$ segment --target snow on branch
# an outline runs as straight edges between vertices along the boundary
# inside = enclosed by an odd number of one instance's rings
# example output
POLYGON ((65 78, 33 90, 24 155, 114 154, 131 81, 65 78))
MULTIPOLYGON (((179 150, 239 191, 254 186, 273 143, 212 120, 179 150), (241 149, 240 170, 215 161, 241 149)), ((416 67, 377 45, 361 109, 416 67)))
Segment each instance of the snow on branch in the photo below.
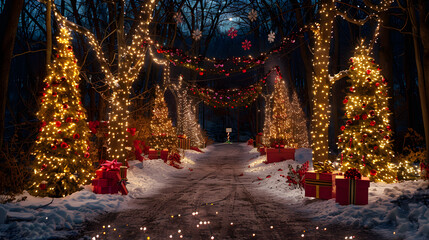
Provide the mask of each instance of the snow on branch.
POLYGON ((347 76, 348 76, 349 71, 348 70, 345 70, 341 71, 333 76, 329 76, 331 85, 335 83, 336 81, 341 79, 347 76))

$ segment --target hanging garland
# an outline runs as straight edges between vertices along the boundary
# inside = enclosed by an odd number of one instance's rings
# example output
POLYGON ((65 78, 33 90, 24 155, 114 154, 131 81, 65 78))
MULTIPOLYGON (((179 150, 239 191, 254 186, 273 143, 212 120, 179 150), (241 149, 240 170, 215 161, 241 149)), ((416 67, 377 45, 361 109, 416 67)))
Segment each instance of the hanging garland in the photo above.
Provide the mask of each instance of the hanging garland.
MULTIPOLYGON (((261 54, 257 57, 247 56, 222 59, 210 58, 200 56, 194 57, 188 56, 182 49, 166 47, 159 44, 154 44, 157 53, 162 54, 175 66, 182 66, 199 72, 200 75, 209 74, 223 74, 228 77, 231 73, 240 72, 245 73, 247 70, 255 67, 264 64, 270 55, 274 53, 281 52, 291 44, 295 43, 298 36, 302 36, 307 31, 311 29, 309 27, 305 27, 287 37, 284 38, 279 46, 267 52, 261 54)), ((273 41, 274 35, 270 37, 273 41)))
POLYGON ((259 94, 261 94, 263 89, 266 85, 266 81, 269 75, 274 72, 279 76, 281 76, 278 65, 273 68, 261 79, 256 83, 244 88, 236 89, 228 89, 216 90, 209 88, 205 88, 194 85, 189 88, 189 92, 194 95, 197 96, 203 100, 205 104, 212 106, 215 108, 219 107, 223 107, 234 108, 244 106, 247 108, 250 104, 256 100, 259 94))

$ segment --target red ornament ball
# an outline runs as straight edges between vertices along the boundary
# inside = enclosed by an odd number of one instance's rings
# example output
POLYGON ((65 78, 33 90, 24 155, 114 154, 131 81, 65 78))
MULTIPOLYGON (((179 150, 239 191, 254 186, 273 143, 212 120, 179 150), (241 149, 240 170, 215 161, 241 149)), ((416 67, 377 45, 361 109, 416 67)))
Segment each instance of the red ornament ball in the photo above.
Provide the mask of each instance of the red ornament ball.
POLYGON ((59 127, 61 126, 61 122, 60 121, 56 121, 56 126, 59 127))
POLYGON ((371 82, 371 78, 367 78, 367 80, 366 78, 367 82, 371 82))
POLYGON ((370 175, 372 176, 376 176, 377 172, 375 169, 371 169, 373 170, 370 170, 370 175))
POLYGON ((345 130, 345 126, 341 126, 341 130, 344 131, 345 130))
POLYGON ((204 75, 204 72, 199 72, 199 75, 202 76, 204 75))
POLYGON ((66 79, 66 77, 64 75, 62 78, 61 76, 61 81, 65 81, 66 79))
POLYGON ((72 46, 68 46, 68 50, 72 50, 72 46))
POLYGON ((53 92, 52 96, 53 95, 55 98, 57 96, 57 92, 53 92))
POLYGON ((56 150, 57 148, 57 146, 55 145, 51 145, 52 150, 56 150))
POLYGON ((348 99, 346 97, 343 101, 343 105, 344 104, 348 103, 348 99))
POLYGON ((371 121, 370 124, 371 126, 375 126, 376 122, 375 121, 371 121))
POLYGON ((363 105, 362 103, 362 108, 365 108, 366 106, 365 102, 363 105))
POLYGON ((86 152, 84 155, 85 158, 89 158, 90 154, 89 152, 86 152))
POLYGON ((80 137, 81 136, 77 133, 76 132, 73 136, 74 139, 79 139, 80 137))
POLYGON ((374 150, 377 150, 378 148, 378 146, 374 146, 374 150))
POLYGON ((372 71, 368 69, 366 72, 367 75, 368 73, 368 76, 371 72, 372 71))
POLYGON ((63 104, 63 109, 68 109, 69 105, 68 107, 68 104, 63 104))
POLYGON ((61 144, 61 148, 65 148, 64 149, 68 148, 69 145, 65 142, 62 142, 61 144))
POLYGON ((377 87, 381 86, 379 85, 381 84, 377 82, 375 85, 377 87))
POLYGON ((362 117, 363 120, 366 120, 368 118, 367 114, 363 114, 362 117))
POLYGON ((354 90, 354 87, 350 87, 349 91, 350 89, 350 92, 354 92, 355 88, 354 90))
POLYGON ((357 114, 354 118, 356 121, 360 119, 360 116, 358 115, 357 114))
POLYGON ((352 65, 350 69, 353 70, 356 68, 353 66, 352 65))

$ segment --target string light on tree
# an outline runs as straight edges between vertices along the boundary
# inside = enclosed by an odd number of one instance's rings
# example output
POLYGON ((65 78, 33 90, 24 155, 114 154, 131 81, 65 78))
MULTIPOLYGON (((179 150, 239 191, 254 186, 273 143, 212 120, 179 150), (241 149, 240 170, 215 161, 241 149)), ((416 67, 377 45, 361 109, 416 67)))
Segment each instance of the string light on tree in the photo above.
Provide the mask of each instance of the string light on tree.
POLYGON ((287 107, 289 104, 289 99, 286 88, 285 82, 281 75, 278 75, 275 80, 273 96, 273 101, 270 126, 269 137, 271 145, 282 145, 292 147, 296 144, 292 134, 292 124, 291 119, 289 115, 290 113, 287 107))
MULTIPOLYGON (((312 28, 315 40, 313 51, 314 52, 313 65, 312 105, 313 109, 312 116, 312 128, 311 133, 312 139, 313 159, 313 163, 323 163, 328 160, 328 141, 329 131, 328 133, 330 111, 329 100, 330 88, 335 81, 343 77, 343 73, 338 74, 333 77, 329 75, 329 59, 333 22, 336 16, 340 16, 345 20, 351 23, 356 24, 361 26, 371 19, 379 17, 377 13, 386 10, 394 0, 383 0, 377 5, 368 0, 363 0, 368 10, 367 12, 372 11, 373 13, 368 14, 364 19, 355 19, 349 16, 347 12, 339 11, 334 0, 321 0, 319 6, 320 23, 314 24, 312 28)), ((378 35, 378 28, 377 26, 371 46, 374 43, 378 35)), ((380 25, 381 21, 377 18, 377 24, 380 25)), ((317 165, 322 166, 323 164, 317 165)))
POLYGON ((60 34, 57 38, 58 47, 56 53, 56 57, 49 67, 48 75, 44 82, 44 90, 39 111, 37 113, 37 117, 41 122, 38 137, 33 152, 35 156, 34 167, 34 173, 32 177, 31 192, 38 196, 63 197, 79 190, 80 186, 88 184, 92 177, 92 164, 89 158, 88 148, 89 128, 87 124, 85 110, 81 102, 81 98, 79 90, 79 72, 71 43, 71 39, 69 31, 66 28, 60 27, 60 34))
POLYGON ((291 119, 292 133, 293 138, 297 144, 297 147, 302 148, 306 148, 310 147, 309 142, 309 134, 307 124, 307 119, 305 115, 299 99, 297 94, 295 90, 292 90, 292 96, 289 107, 288 108, 288 114, 291 119))
POLYGON ((364 46, 363 39, 361 45, 356 48, 354 56, 351 60, 351 66, 349 72, 351 86, 346 97, 343 101, 345 105, 347 123, 341 127, 342 133, 339 137, 338 142, 339 149, 342 149, 342 169, 344 172, 351 168, 355 168, 359 170, 362 175, 368 177, 373 181, 378 181, 392 183, 396 178, 396 166, 390 162, 394 155, 391 142, 392 131, 389 121, 390 111, 388 107, 387 82, 380 73, 380 67, 375 64, 374 60, 370 56, 370 50, 364 46))
POLYGON ((156 85, 153 113, 151 120, 150 127, 151 135, 148 140, 150 146, 158 150, 169 149, 175 151, 177 147, 177 134, 176 129, 177 128, 173 127, 171 119, 169 117, 168 109, 166 103, 164 99, 164 90, 157 86, 156 85))
MULTIPOLYGON (((149 26, 152 20, 153 10, 158 1, 152 0, 143 3, 135 31, 129 38, 131 43, 127 45, 125 39, 125 32, 123 24, 119 24, 117 31, 118 41, 117 66, 114 74, 110 68, 109 61, 104 56, 102 49, 95 36, 88 30, 68 20, 60 14, 58 10, 54 8, 54 12, 58 22, 62 22, 66 26, 85 36, 92 47, 99 62, 107 83, 112 90, 112 94, 109 100, 110 105, 109 120, 108 148, 109 158, 124 162, 126 161, 126 152, 125 145, 128 135, 127 131, 128 125, 129 113, 128 109, 130 105, 129 97, 132 85, 143 67, 147 48, 149 44, 153 44, 153 41, 149 40, 149 26)), ((119 19, 124 18, 125 12, 125 8, 123 4, 119 10, 119 19)))

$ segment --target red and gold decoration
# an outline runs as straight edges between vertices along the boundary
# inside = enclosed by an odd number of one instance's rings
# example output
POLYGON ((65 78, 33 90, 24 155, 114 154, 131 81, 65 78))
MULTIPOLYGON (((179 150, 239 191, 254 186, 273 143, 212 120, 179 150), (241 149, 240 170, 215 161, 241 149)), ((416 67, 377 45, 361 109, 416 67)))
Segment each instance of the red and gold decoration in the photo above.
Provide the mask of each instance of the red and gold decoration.
POLYGON ((391 142, 392 133, 389 118, 391 114, 388 104, 387 81, 380 73, 380 68, 369 55, 371 51, 362 44, 357 47, 353 58, 350 59, 351 65, 349 73, 351 86, 345 100, 345 115, 347 119, 345 124, 342 128, 342 133, 338 138, 338 145, 342 152, 342 172, 352 168, 358 169, 362 176, 368 177, 373 181, 390 183, 395 181, 396 177, 396 167, 390 162, 394 155, 391 142))
POLYGON ((112 161, 107 161, 103 164, 101 168, 96 171, 97 178, 92 180, 93 192, 99 194, 116 194, 120 191, 122 195, 127 195, 128 191, 125 185, 126 177, 126 170, 127 170, 126 166, 120 166, 123 164, 114 160, 112 161))
POLYGON ((191 145, 191 140, 186 137, 186 135, 178 135, 178 147, 185 150, 190 149, 191 145))
POLYGON ((335 175, 331 173, 318 173, 313 171, 309 171, 305 173, 305 197, 313 197, 326 200, 330 199, 335 198, 336 194, 336 188, 335 175))
POLYGON ((172 124, 166 103, 164 99, 164 90, 157 85, 155 91, 154 107, 150 124, 150 129, 151 135, 148 140, 149 145, 156 150, 169 149, 177 149, 177 137, 176 128, 172 124))
POLYGON ((368 205, 368 191, 370 184, 369 178, 363 177, 362 179, 361 175, 357 169, 350 169, 345 172, 344 176, 337 176, 335 180, 337 190, 336 195, 336 201, 341 205, 347 205, 351 204, 358 205, 368 205))
POLYGON ((38 196, 63 197, 79 190, 82 185, 89 184, 92 177, 92 163, 89 157, 89 148, 87 143, 89 138, 89 129, 86 120, 86 115, 85 110, 80 101, 81 97, 78 86, 80 80, 79 75, 79 71, 71 44, 71 39, 69 31, 66 28, 60 27, 60 34, 57 38, 57 50, 56 57, 50 65, 48 75, 44 81, 44 85, 40 108, 37 113, 37 117, 41 122, 38 136, 33 151, 35 158, 33 167, 34 171, 30 184, 30 192, 38 196))

